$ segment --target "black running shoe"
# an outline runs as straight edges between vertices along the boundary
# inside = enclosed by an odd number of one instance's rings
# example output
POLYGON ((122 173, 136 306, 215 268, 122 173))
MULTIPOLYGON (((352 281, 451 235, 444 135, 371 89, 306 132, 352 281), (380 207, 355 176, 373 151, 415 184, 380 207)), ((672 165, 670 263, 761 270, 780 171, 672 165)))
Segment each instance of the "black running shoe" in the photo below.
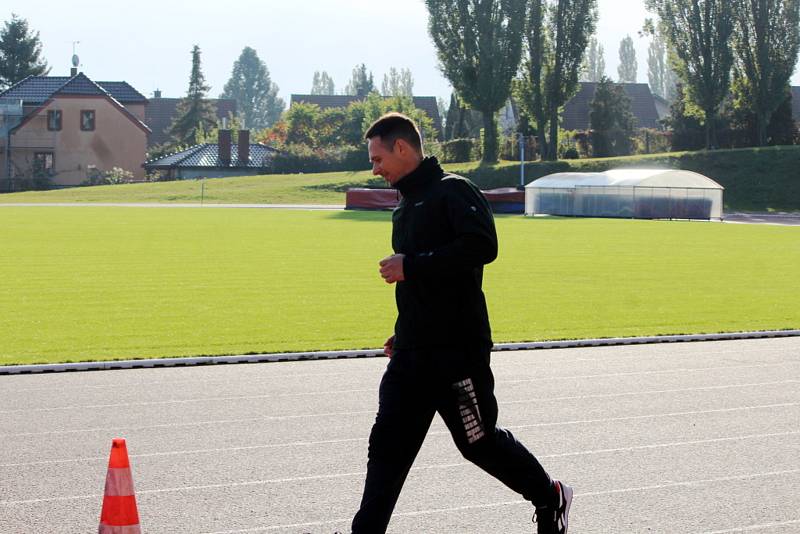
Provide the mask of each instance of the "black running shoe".
POLYGON ((554 481, 554 486, 556 493, 556 499, 552 505, 544 507, 537 507, 534 517, 534 521, 537 525, 537 530, 538 534, 567 534, 568 530, 568 517, 573 496, 573 489, 559 481, 554 481))

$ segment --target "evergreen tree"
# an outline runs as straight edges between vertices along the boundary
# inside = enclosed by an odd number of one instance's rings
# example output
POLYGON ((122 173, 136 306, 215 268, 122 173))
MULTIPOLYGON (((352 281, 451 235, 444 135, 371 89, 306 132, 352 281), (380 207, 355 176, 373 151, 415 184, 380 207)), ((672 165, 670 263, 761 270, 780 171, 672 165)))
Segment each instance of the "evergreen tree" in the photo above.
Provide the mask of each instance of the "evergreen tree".
POLYGON ((361 98, 365 97, 370 93, 375 90, 374 81, 372 72, 367 73, 367 68, 363 63, 353 68, 352 76, 345 89, 345 94, 357 96, 361 98))
POLYGON ((320 71, 315 71, 312 83, 311 95, 335 95, 335 87, 333 79, 328 74, 326 71, 318 72, 320 71))
POLYGON ((507 102, 511 89, 511 80, 518 68, 522 51, 522 36, 524 29, 525 0, 426 0, 429 16, 429 33, 436 47, 441 69, 461 98, 470 108, 480 111, 483 115, 484 130, 483 162, 496 162, 498 155, 498 138, 496 113, 507 102))
POLYGON ((444 137, 446 141, 455 139, 472 138, 479 138, 480 132, 482 121, 482 114, 466 108, 457 96, 455 92, 452 92, 445 123, 445 128, 444 137))
POLYGON ((728 0, 646 0, 647 7, 658 14, 675 56, 678 75, 690 100, 703 111, 706 136, 705 148, 713 148, 716 144, 716 121, 721 103, 728 93, 730 86, 730 74, 733 61, 732 48, 730 42, 734 32, 734 12, 728 0))
POLYGON ((627 35, 620 43, 619 53, 620 63, 618 67, 618 79, 619 83, 636 83, 637 79, 637 67, 636 54, 632 38, 627 35))
POLYGON ((526 35, 528 50, 523 77, 518 86, 522 104, 527 115, 535 120, 543 159, 556 160, 558 153, 558 116, 561 108, 579 90, 578 77, 589 37, 593 34, 597 18, 597 0, 555 0, 552 4, 547 0, 529 0, 528 23, 526 35), (549 139, 544 135, 549 128, 549 139))
POLYGON ((631 110, 630 102, 621 85, 615 84, 607 77, 603 77, 596 87, 596 91, 590 106, 590 126, 592 131, 591 136, 594 157, 603 157, 629 155, 631 151, 635 124, 635 119, 631 110))
POLYGON ((236 99, 238 112, 247 128, 256 129, 262 129, 270 126, 278 120, 285 107, 284 101, 277 96, 279 88, 270 78, 269 72, 265 64, 258 56, 255 50, 246 46, 241 53, 240 57, 235 61, 230 79, 225 85, 221 98, 236 99))
POLYGON ((582 81, 587 82, 599 82, 605 74, 604 50, 602 44, 599 44, 596 38, 592 37, 589 42, 581 71, 582 75, 582 81))
POLYGON ((414 82, 410 69, 401 69, 399 72, 396 68, 391 67, 388 73, 384 75, 381 93, 384 96, 413 96, 413 88, 414 82))
POLYGON ((735 55, 735 71, 746 99, 750 104, 755 119, 756 143, 760 147, 767 143, 767 129, 772 115, 785 100, 785 88, 794 70, 800 49, 800 0, 733 0, 736 28, 734 49, 735 55))
POLYGON ((679 82, 676 87, 676 95, 670 107, 670 116, 665 120, 666 124, 672 132, 671 149, 674 151, 697 150, 703 147, 704 143, 705 129, 700 120, 697 114, 690 112, 691 105, 684 89, 683 85, 679 82))
POLYGON ((213 129, 217 121, 214 106, 206 97, 210 87, 206 85, 204 76, 201 70, 201 52, 199 46, 194 45, 192 52, 192 66, 187 96, 178 103, 176 117, 170 128, 169 132, 176 145, 196 145, 204 138, 205 134, 213 129))
POLYGON ((39 32, 32 32, 29 28, 27 20, 12 13, 11 20, 5 22, 3 27, 0 31, 0 90, 20 81, 30 75, 40 76, 48 74, 50 70, 45 60, 41 57, 42 47, 39 37, 39 32))

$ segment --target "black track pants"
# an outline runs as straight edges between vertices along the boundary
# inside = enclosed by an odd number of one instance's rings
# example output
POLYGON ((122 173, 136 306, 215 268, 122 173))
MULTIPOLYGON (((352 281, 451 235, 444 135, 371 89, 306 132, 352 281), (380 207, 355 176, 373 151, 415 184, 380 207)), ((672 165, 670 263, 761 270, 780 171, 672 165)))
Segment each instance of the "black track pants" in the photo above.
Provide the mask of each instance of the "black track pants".
POLYGON ((494 392, 494 380, 490 367, 490 351, 481 349, 445 350, 397 350, 388 364, 380 385, 378 413, 370 435, 366 481, 361 506, 352 523, 352 534, 377 534, 385 532, 406 477, 423 442, 435 413, 439 413, 447 426, 458 448, 464 457, 534 504, 547 504, 552 498, 552 481, 538 461, 509 431, 496 427, 498 410, 494 392))

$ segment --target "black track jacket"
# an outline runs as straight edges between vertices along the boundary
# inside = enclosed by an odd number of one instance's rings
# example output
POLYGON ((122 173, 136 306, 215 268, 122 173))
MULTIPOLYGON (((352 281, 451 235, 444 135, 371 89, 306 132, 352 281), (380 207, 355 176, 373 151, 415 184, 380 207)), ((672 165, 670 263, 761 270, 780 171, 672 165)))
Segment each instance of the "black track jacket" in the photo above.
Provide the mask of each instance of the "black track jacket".
POLYGON ((405 255, 403 266, 405 281, 396 283, 397 316, 394 349, 409 349, 462 346, 479 344, 488 349, 492 344, 486 303, 482 289, 483 266, 497 257, 497 237, 490 206, 480 190, 466 178, 445 173, 434 156, 424 159, 417 169, 399 180, 395 186, 404 196, 393 213, 392 243, 394 251, 405 255))

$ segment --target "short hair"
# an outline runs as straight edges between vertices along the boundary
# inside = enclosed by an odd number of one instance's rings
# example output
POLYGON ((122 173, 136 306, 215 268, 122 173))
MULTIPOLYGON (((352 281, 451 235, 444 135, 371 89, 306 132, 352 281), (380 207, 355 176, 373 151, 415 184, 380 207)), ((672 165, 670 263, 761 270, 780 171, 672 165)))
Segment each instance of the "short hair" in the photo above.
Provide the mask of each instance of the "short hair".
POLYGON ((422 144, 420 131, 414 121, 407 116, 403 114, 395 112, 390 112, 382 116, 378 119, 370 126, 365 135, 365 139, 371 139, 374 137, 380 137, 382 142, 389 150, 393 150, 394 144, 398 139, 402 139, 419 152, 422 153, 422 144))

